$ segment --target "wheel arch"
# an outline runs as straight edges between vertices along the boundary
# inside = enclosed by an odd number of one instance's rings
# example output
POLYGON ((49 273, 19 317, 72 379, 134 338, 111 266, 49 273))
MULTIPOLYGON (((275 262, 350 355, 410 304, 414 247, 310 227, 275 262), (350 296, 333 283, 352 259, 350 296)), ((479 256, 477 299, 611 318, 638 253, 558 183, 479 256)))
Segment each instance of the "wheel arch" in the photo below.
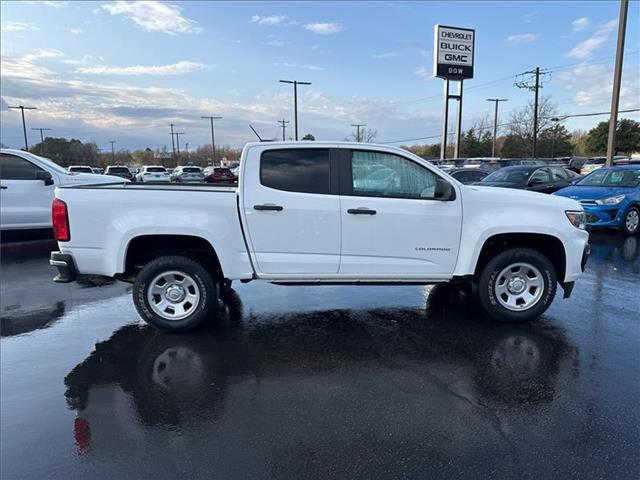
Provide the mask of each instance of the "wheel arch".
POLYGON ((128 278, 134 276, 143 265, 156 258, 166 255, 182 255, 197 261, 201 264, 217 278, 224 278, 224 273, 217 253, 214 247, 208 239, 197 235, 183 234, 164 234, 141 234, 130 239, 124 248, 123 271, 122 278, 128 278))
POLYGON ((475 263, 473 277, 477 279, 488 262, 497 254, 507 249, 516 247, 533 249, 541 253, 547 257, 554 267, 559 282, 563 285, 566 269, 566 252, 563 242, 557 237, 549 234, 537 233, 498 233, 487 238, 484 242, 475 263))

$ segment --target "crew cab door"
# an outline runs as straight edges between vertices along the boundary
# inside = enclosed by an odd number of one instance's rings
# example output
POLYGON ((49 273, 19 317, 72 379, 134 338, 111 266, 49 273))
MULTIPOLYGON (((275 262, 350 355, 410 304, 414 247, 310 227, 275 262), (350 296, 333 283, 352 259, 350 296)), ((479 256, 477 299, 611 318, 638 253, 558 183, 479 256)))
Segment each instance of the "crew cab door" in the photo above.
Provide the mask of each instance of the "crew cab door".
POLYGON ((247 152, 243 167, 241 196, 247 239, 256 270, 262 275, 296 274, 312 277, 319 274, 338 274, 340 254, 340 211, 336 171, 337 165, 336 150, 325 147, 293 148, 272 148, 257 146, 247 152))
POLYGON ((460 240, 462 213, 460 194, 450 201, 435 200, 434 196, 437 174, 426 166, 412 159, 392 153, 354 149, 340 149, 340 189, 341 193, 342 245, 340 276, 373 277, 395 279, 425 278, 451 275, 455 268, 460 240))
POLYGON ((0 158, 0 226, 4 229, 51 228, 51 205, 54 195, 54 187, 53 177, 44 170, 25 159, 9 153, 1 153, 0 158))

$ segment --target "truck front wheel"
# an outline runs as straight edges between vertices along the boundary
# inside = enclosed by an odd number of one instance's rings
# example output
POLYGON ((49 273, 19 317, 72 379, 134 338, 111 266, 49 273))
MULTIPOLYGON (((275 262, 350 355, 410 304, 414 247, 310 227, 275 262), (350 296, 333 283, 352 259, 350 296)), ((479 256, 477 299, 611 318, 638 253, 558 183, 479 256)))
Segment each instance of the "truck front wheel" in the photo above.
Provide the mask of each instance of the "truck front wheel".
POLYGON ((219 296, 219 285, 205 268, 195 261, 189 258, 180 256, 163 256, 155 259, 146 264, 136 277, 133 287, 133 300, 139 314, 148 323, 165 331, 178 332, 191 330, 216 314, 219 296))
POLYGON ((547 257, 535 250, 527 248, 512 248, 497 255, 489 261, 481 273, 478 284, 478 294, 480 303, 485 312, 491 317, 499 321, 516 322, 522 322, 532 320, 546 311, 555 297, 557 285, 557 277, 555 269, 547 257))

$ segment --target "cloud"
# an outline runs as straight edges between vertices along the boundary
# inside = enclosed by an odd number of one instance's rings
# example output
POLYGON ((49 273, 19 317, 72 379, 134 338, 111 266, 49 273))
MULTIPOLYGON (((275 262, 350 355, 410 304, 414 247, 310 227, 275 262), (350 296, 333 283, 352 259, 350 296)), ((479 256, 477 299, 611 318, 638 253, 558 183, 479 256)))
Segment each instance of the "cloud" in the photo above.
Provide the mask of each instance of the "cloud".
POLYGON ((413 73, 423 78, 428 79, 434 78, 432 69, 426 66, 419 66, 413 73))
POLYGON ((80 34, 84 33, 84 30, 80 28, 70 28, 69 31, 70 33, 75 34, 80 34))
POLYGON ((506 42, 512 44, 525 44, 534 42, 539 36, 538 34, 530 33, 523 33, 521 34, 517 34, 511 35, 506 38, 506 42))
POLYGON ((55 49, 36 49, 32 53, 24 55, 22 58, 23 61, 28 62, 32 62, 35 60, 47 58, 54 58, 64 56, 63 52, 55 49))
POLYGON ((539 12, 529 12, 531 13, 524 14, 521 18, 523 23, 534 23, 538 20, 539 16, 539 12))
POLYGON ((18 31, 31 30, 36 31, 40 29, 32 23, 25 22, 21 22, 3 21, 0 25, 1 31, 18 31))
POLYGON ((200 63, 187 61, 182 61, 173 64, 150 66, 137 65, 131 66, 99 66, 81 67, 76 70, 77 73, 85 74, 108 75, 125 75, 129 76, 134 75, 177 75, 190 73, 202 69, 206 66, 200 63))
MULTIPOLYGON (((608 111, 610 107, 613 79, 613 75, 610 66, 604 65, 583 64, 558 73, 555 80, 567 90, 573 92, 573 99, 578 106, 585 106, 604 111, 608 111)), ((624 68, 622 79, 620 105, 621 109, 637 108, 637 100, 640 96, 640 78, 632 73, 633 69, 637 68, 634 64, 624 68)))
POLYGON ((588 17, 581 17, 576 19, 572 22, 574 31, 578 31, 583 30, 589 26, 590 24, 590 18, 588 17))
POLYGON ((272 66, 281 67, 294 68, 310 70, 317 71, 321 71, 325 70, 324 68, 319 66, 313 65, 304 64, 300 64, 284 62, 277 62, 272 64, 274 65, 272 66))
POLYGON ((371 53, 370 58, 375 59, 386 59, 396 57, 398 54, 395 52, 385 52, 383 53, 372 54, 371 53))
POLYGON ((287 46, 291 44, 291 42, 282 40, 273 39, 262 43, 264 44, 264 45, 281 48, 287 46))
POLYGON ((41 6, 46 6, 56 8, 66 7, 69 3, 65 1, 43 0, 39 0, 41 1, 29 1, 25 3, 33 4, 41 6))
POLYGON ((585 58, 589 56, 606 42, 611 32, 617 25, 617 21, 612 20, 598 26, 593 36, 579 43, 569 52, 569 56, 575 58, 585 58))
POLYGON ((158 31, 173 35, 184 33, 199 33, 203 30, 196 25, 195 21, 184 17, 181 12, 181 8, 175 5, 166 4, 156 0, 149 0, 147 1, 118 1, 103 5, 101 7, 112 15, 123 15, 128 18, 147 31, 158 31))
POLYGON ((340 24, 334 23, 319 23, 310 23, 305 25, 305 29, 314 33, 324 35, 329 35, 338 33, 344 29, 340 24))
POLYGON ((280 25, 288 18, 284 15, 277 15, 265 16, 253 15, 249 21, 258 25, 264 25, 273 26, 280 25))

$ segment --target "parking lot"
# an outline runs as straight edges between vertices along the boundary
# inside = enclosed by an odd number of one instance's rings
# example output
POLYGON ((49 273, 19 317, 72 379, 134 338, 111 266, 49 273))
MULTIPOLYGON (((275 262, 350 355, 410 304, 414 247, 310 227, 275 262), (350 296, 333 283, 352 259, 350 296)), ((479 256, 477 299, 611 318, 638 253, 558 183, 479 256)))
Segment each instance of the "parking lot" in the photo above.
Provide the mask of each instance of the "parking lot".
POLYGON ((141 322, 133 307, 126 283, 54 284, 47 257, 54 244, 45 240, 2 244, 2 331, 1 478, 331 478, 398 478, 638 478, 640 435, 640 342, 639 311, 640 247, 638 237, 599 232, 590 236, 594 253, 570 300, 557 299, 543 317, 528 324, 499 324, 483 319, 465 294, 451 287, 284 287, 265 284, 238 284, 226 304, 224 324, 181 335, 162 334, 141 322))

